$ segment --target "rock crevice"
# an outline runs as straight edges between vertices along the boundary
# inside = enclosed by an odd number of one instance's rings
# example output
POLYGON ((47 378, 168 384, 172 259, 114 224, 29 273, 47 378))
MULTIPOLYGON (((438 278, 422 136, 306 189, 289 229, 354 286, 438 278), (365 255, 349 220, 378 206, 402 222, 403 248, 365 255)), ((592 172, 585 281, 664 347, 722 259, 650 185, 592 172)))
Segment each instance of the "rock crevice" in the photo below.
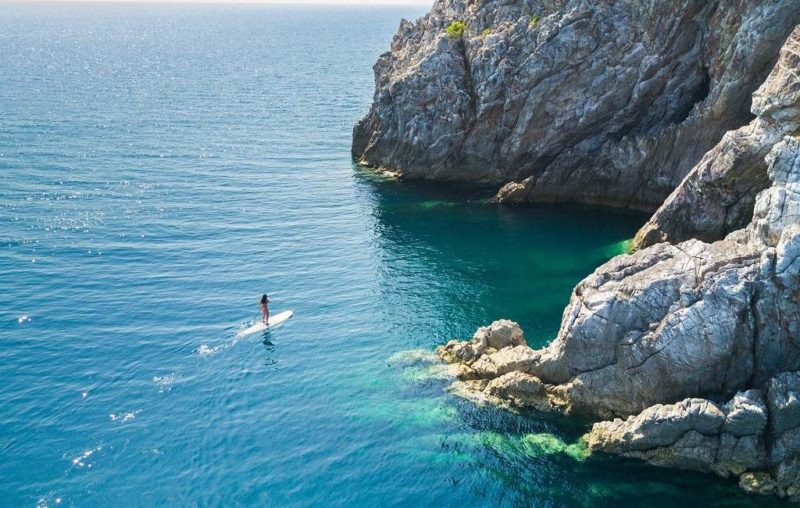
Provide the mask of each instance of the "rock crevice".
POLYGON ((751 220, 756 194, 770 185, 765 157, 776 143, 786 135, 797 134, 800 123, 800 31, 795 30, 783 46, 777 63, 769 76, 754 94, 752 104, 753 121, 737 130, 726 133, 718 144, 704 156, 666 200, 646 225, 637 233, 634 243, 636 248, 643 248, 665 240, 675 243, 694 238, 709 241, 719 240, 729 233, 745 226, 751 220))

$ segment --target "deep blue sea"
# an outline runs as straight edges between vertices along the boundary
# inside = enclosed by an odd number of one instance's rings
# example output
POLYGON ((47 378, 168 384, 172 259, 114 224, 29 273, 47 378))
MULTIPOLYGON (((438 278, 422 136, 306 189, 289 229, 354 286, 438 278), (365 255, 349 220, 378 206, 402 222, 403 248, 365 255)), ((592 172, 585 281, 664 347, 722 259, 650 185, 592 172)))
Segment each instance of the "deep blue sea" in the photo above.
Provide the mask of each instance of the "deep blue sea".
POLYGON ((575 439, 587 428, 580 423, 477 406, 452 395, 430 352, 450 338, 468 338, 477 327, 502 317, 520 321, 530 343, 541 346, 554 337, 572 286, 606 259, 623 251, 644 216, 606 210, 565 206, 509 208, 488 204, 492 189, 401 182, 380 178, 353 166, 349 152, 351 127, 369 108, 373 84, 372 64, 387 47, 402 17, 421 16, 423 8, 208 5, 0 4, 0 506, 627 506, 718 506, 775 505, 775 501, 743 496, 733 483, 707 475, 666 471, 611 457, 584 457, 575 439), (270 293, 273 313, 291 308, 296 317, 266 334, 237 339, 234 334, 257 313, 260 294, 270 293))

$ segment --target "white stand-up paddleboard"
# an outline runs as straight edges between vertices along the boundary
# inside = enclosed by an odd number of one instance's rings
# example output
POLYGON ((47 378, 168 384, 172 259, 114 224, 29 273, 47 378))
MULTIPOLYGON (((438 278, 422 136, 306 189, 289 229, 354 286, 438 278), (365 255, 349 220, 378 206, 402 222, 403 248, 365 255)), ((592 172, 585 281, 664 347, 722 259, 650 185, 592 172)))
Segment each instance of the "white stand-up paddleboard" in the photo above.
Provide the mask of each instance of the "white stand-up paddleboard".
POLYGON ((238 338, 264 331, 271 327, 279 325, 290 319, 293 315, 293 311, 285 311, 270 317, 267 324, 260 320, 255 324, 237 333, 238 338))

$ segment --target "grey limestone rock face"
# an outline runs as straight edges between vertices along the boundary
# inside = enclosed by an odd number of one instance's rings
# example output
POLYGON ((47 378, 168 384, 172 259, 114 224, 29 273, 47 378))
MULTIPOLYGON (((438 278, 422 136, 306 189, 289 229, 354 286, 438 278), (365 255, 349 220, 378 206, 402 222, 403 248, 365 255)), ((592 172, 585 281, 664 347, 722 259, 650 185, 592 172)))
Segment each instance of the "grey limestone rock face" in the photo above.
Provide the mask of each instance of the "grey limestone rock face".
POLYGON ((771 380, 768 386, 768 402, 771 418, 769 427, 772 438, 772 460, 774 464, 779 464, 800 455, 800 373, 784 373, 771 380))
POLYGON ((679 242, 692 238, 710 241, 720 240, 729 233, 747 225, 752 216, 755 195, 769 186, 770 180, 767 172, 768 162, 765 157, 776 143, 786 135, 800 133, 800 25, 789 36, 780 53, 780 58, 768 78, 754 94, 751 109, 756 118, 746 126, 725 134, 719 144, 709 151, 667 199, 650 220, 637 234, 634 244, 639 249, 662 241, 679 242))
MULTIPOLYGON (((376 86, 373 104, 367 116, 353 128, 353 154, 361 164, 388 169, 408 178, 479 181, 505 186, 498 196, 501 201, 576 201, 654 210, 708 150, 718 144, 724 133, 750 123, 751 95, 767 76, 786 37, 800 20, 800 3, 792 0, 734 1, 681 0, 596 2, 588 0, 437 0, 429 14, 414 23, 403 21, 388 51, 374 64, 376 86), (451 38, 445 30, 455 19, 466 23, 464 33, 451 38)), ((747 216, 747 202, 738 213, 747 216)))
MULTIPOLYGON (((758 195, 756 201, 753 219, 748 229, 751 233, 750 241, 756 244, 769 247, 780 245, 785 230, 800 223, 800 200, 798 196, 800 192, 800 155, 796 148, 800 142, 797 138, 788 138, 777 149, 772 151, 766 159, 769 165, 768 174, 773 183, 771 187, 758 195)), ((794 235, 787 234, 786 238, 794 235)))
POLYGON ((784 372, 766 382, 766 401, 760 389, 738 393, 728 404, 720 405, 704 399, 687 399, 674 404, 653 406, 630 418, 596 423, 584 438, 590 449, 641 459, 655 465, 713 472, 722 476, 739 476, 740 487, 750 492, 779 495, 800 501, 800 372, 784 372))
POLYGON ((459 365, 462 393, 521 407, 586 414, 600 420, 584 438, 593 450, 635 457, 660 466, 684 468, 737 477, 744 490, 800 499, 800 90, 800 27, 791 32, 800 11, 800 2, 527 2, 466 3, 442 0, 417 25, 405 24, 383 63, 379 62, 376 105, 355 134, 365 148, 358 152, 363 162, 398 169, 409 176, 509 181, 500 192, 501 201, 573 200, 643 207, 676 188, 636 238, 637 251, 610 260, 577 285, 564 312, 558 336, 544 349, 529 349, 517 324, 504 321, 478 331, 470 343, 453 341, 437 350, 444 360, 459 365), (468 20, 465 36, 453 41, 436 31, 453 18, 468 20), (424 95, 428 102, 443 86, 449 92, 443 106, 414 102, 424 95), (543 14, 536 24, 518 15, 534 10, 543 14), (434 149, 422 155, 419 147, 435 138, 434 149), (427 77, 446 64, 448 70, 432 81, 427 77), (478 26, 494 26, 490 34, 478 36, 478 26), (602 69, 593 65, 601 55, 608 55, 602 69), (397 141, 411 132, 415 133, 409 145, 397 141), (663 74, 667 61, 680 55, 680 59, 663 74), (665 30, 672 35, 667 44, 657 35, 665 30), (705 92, 682 104, 701 85, 705 92))
POLYGON ((529 370, 538 359, 539 355, 529 347, 524 345, 513 347, 506 347, 494 353, 481 356, 472 366, 473 370, 482 378, 494 378, 511 372, 518 371, 525 372, 529 370))
POLYGON ((564 385, 574 408, 589 413, 628 415, 660 402, 680 400, 692 396, 730 396, 751 379, 759 365, 750 358, 754 346, 755 320, 753 309, 760 270, 760 252, 751 247, 732 242, 720 242, 711 246, 691 240, 678 246, 663 244, 632 255, 615 258, 577 286, 566 310, 558 337, 542 352, 540 360, 530 371, 547 382, 564 385))
POLYGON ((546 410, 550 407, 548 402, 545 388, 542 382, 536 377, 521 371, 512 371, 489 381, 483 390, 487 395, 508 401, 515 406, 542 410, 546 410))
POLYGON ((760 390, 751 389, 746 391, 737 393, 723 408, 726 418, 722 431, 729 434, 740 437, 751 435, 758 435, 764 432, 767 425, 767 408, 762 394, 760 390))
POLYGON ((518 324, 509 320, 501 320, 493 322, 490 326, 479 328, 472 340, 482 341, 485 339, 488 347, 497 350, 508 347, 521 346, 526 345, 522 331, 518 324))
MULTIPOLYGON (((508 320, 499 320, 486 327, 478 328, 471 341, 465 342, 451 341, 446 345, 438 348, 437 353, 451 363, 461 363, 470 366, 486 353, 494 353, 505 348, 519 346, 527 346, 520 326, 515 322, 508 320)), ((506 356, 497 356, 496 359, 500 362, 506 356)), ((509 356, 508 361, 514 360, 509 356)))
POLYGON ((780 372, 800 370, 800 226, 797 215, 800 195, 794 188, 800 178, 800 141, 790 137, 777 144, 768 157, 772 186, 759 194, 752 224, 725 239, 709 244, 694 239, 677 245, 661 243, 629 255, 618 256, 596 270, 575 288, 556 339, 541 351, 529 352, 522 339, 503 341, 499 346, 513 347, 505 351, 483 346, 487 332, 479 331, 471 343, 452 342, 442 350, 442 356, 460 357, 452 352, 466 348, 471 351, 469 364, 484 379, 519 369, 559 388, 553 393, 570 401, 570 409, 597 415, 629 416, 658 403, 670 403, 692 397, 729 401, 739 390, 760 386, 780 372))
POLYGON ((622 453, 654 449, 676 444, 688 431, 695 431, 703 435, 718 435, 727 417, 720 407, 704 399, 687 399, 678 403, 670 405, 657 404, 626 420, 617 419, 596 424, 586 441, 593 447, 622 453))
POLYGON ((699 470, 705 472, 714 472, 722 476, 740 475, 749 470, 765 468, 767 461, 764 431, 766 426, 767 410, 760 391, 751 390, 738 395, 726 405, 721 406, 704 399, 686 399, 674 404, 652 406, 641 413, 624 420, 619 419, 596 423, 584 438, 591 449, 645 460, 655 465, 699 470), (736 432, 731 428, 731 422, 735 422, 736 432))

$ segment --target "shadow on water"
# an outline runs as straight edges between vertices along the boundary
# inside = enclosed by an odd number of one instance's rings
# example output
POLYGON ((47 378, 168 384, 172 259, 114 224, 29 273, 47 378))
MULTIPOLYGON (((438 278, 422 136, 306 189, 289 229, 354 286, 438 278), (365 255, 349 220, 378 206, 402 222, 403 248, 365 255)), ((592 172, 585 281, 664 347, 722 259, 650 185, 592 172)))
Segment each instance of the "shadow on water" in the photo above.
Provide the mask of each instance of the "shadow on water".
POLYGON ((363 192, 372 197, 376 239, 386 268, 381 274, 387 298, 399 306, 413 299, 418 305, 419 320, 448 323, 448 329, 432 330, 440 336, 470 336, 476 328, 501 318, 510 318, 520 323, 530 344, 540 346, 552 339, 557 331, 561 315, 574 285, 608 259, 629 249, 629 239, 647 218, 645 214, 594 207, 570 205, 503 206, 490 202, 495 188, 448 183, 405 182, 372 176, 361 169, 355 173, 363 192), (436 309, 447 309, 448 316, 436 315, 436 309))
POLYGON ((268 330, 263 333, 262 345, 264 346, 265 357, 264 358, 264 366, 268 367, 277 365, 279 363, 277 359, 273 358, 273 354, 276 349, 276 345, 272 341, 272 337, 271 332, 268 330))

